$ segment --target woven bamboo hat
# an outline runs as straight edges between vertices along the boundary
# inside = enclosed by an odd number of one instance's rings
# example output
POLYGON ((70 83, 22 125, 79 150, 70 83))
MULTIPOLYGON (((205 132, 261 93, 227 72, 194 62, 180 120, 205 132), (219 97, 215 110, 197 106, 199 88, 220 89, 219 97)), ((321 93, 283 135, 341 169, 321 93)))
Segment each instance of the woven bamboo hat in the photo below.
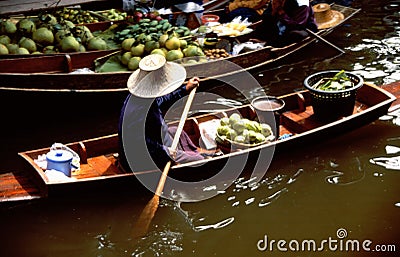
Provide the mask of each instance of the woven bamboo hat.
POLYGON ((139 63, 139 68, 130 75, 127 84, 128 89, 132 95, 144 98, 154 98, 168 94, 180 87, 186 79, 186 71, 184 67, 176 63, 166 61, 164 56, 157 54, 152 54, 143 58, 139 63))
POLYGON ((335 10, 331 10, 330 5, 326 3, 321 3, 313 6, 313 8, 315 19, 319 30, 320 29, 324 29, 328 28, 333 27, 339 23, 344 19, 344 15, 340 12, 335 10))

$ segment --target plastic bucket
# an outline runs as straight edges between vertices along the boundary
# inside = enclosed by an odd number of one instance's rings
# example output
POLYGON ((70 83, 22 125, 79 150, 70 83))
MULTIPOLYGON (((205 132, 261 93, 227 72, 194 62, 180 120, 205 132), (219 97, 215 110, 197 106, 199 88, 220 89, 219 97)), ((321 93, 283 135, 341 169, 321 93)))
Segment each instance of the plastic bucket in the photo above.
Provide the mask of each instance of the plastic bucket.
POLYGON ((46 154, 47 166, 47 170, 51 170, 51 169, 59 171, 65 174, 66 176, 71 177, 71 164, 73 156, 71 152, 64 150, 52 150, 46 154))
POLYGON ((279 138, 279 134, 280 118, 282 112, 285 105, 285 102, 281 99, 277 98, 273 96, 260 96, 255 98, 251 101, 251 105, 257 113, 258 119, 260 123, 266 123, 270 125, 276 139, 279 138))

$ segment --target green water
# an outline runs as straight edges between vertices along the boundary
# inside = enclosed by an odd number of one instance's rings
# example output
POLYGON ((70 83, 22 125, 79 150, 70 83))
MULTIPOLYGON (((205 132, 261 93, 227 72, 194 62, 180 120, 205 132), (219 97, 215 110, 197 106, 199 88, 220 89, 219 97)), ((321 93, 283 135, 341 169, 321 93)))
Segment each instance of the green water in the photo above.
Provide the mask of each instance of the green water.
MULTIPOLYGON (((122 190, 117 194, 108 194, 106 189, 99 197, 87 193, 72 197, 57 198, 20 205, 0 212, 0 248, 3 256, 164 256, 398 256, 400 251, 399 195, 400 173, 369 163, 370 158, 386 156, 385 145, 400 145, 400 128, 389 121, 379 121, 337 137, 315 142, 286 151, 275 157, 264 178, 256 182, 241 177, 225 190, 220 190, 219 185, 210 184, 206 189, 218 193, 213 198, 197 203, 179 203, 162 200, 146 236, 135 238, 135 223, 148 199, 144 196, 128 194, 122 190), (378 253, 376 246, 389 251, 378 253)), ((327 39, 346 51, 345 55, 337 55, 336 51, 321 42, 288 59, 278 67, 261 70, 255 76, 267 94, 278 95, 300 89, 304 78, 310 73, 326 69, 338 69, 353 70, 364 76, 365 80, 381 84, 399 79, 400 1, 356 1, 353 6, 362 8, 361 12, 343 26, 335 30, 327 39)), ((49 124, 24 131, 17 136, 2 139, 8 146, 8 150, 36 148, 38 144, 46 146, 54 141, 67 142, 92 136, 114 133, 118 112, 111 112, 106 116, 99 114, 78 118, 80 126, 49 124)), ((224 97, 239 101, 214 100, 194 105, 198 109, 210 108, 217 102, 227 105, 240 104, 241 96, 225 92, 224 97)), ((249 88, 248 94, 254 96, 261 95, 260 89, 249 88)))

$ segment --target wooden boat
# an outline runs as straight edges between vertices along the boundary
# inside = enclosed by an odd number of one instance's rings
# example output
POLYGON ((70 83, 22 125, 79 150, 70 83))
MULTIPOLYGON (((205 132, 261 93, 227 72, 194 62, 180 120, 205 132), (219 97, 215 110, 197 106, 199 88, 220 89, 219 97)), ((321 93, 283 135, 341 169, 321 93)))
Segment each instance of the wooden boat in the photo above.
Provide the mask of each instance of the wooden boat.
MULTIPOLYGON (((126 82, 131 73, 130 71, 77 74, 73 74, 66 72, 60 72, 59 68, 54 68, 48 65, 47 70, 43 70, 39 72, 25 71, 20 67, 34 67, 34 64, 23 66, 18 64, 18 68, 10 64, 14 61, 6 58, 0 61, 0 90, 35 91, 76 92, 111 92, 126 91, 126 82)), ((186 66, 187 76, 191 77, 196 75, 205 79, 210 78, 216 78, 232 73, 242 72, 243 70, 250 71, 263 66, 272 64, 277 61, 280 60, 314 42, 317 41, 317 37, 311 36, 301 41, 281 48, 275 48, 268 46, 255 50, 218 60, 186 66)), ((360 10, 335 4, 330 7, 343 13, 345 17, 339 25, 345 22, 360 10)), ((318 36, 324 36, 332 32, 336 27, 331 28, 318 31, 318 36)), ((243 40, 243 42, 248 40, 249 34, 232 40, 243 40)), ((81 68, 72 61, 70 70, 75 70, 81 68)), ((58 67, 65 66, 65 60, 60 58, 58 67)), ((30 57, 29 60, 36 63, 36 57, 30 57)), ((101 57, 99 62, 104 61, 105 57, 101 57)), ((86 62, 92 61, 87 58, 86 62)))
MULTIPOLYGON (((320 120, 314 117, 310 99, 310 93, 306 90, 278 97, 286 103, 281 115, 279 136, 292 135, 288 137, 281 137, 277 140, 252 147, 241 149, 233 148, 221 156, 190 163, 174 165, 169 173, 170 176, 188 181, 198 181, 214 175, 229 161, 239 161, 238 165, 232 167, 241 167, 243 163, 252 165, 263 152, 274 150, 278 154, 286 148, 332 137, 340 133, 363 126, 386 114, 390 106, 396 101, 396 106, 391 108, 400 108, 400 88, 398 82, 395 86, 387 86, 396 96, 377 86, 370 84, 365 84, 358 90, 355 106, 351 115, 329 122, 320 120)), ((127 172, 119 168, 117 160, 118 144, 118 134, 114 134, 106 136, 67 144, 72 150, 79 154, 81 163, 80 170, 73 172, 72 179, 57 181, 50 180, 43 169, 38 166, 34 161, 39 156, 47 153, 50 148, 37 149, 18 153, 24 160, 26 168, 17 172, 11 172, 0 175, 0 202, 11 202, 26 199, 44 198, 65 190, 70 194, 74 192, 81 192, 76 188, 83 187, 89 187, 93 190, 100 190, 99 185, 107 186, 107 191, 111 190, 113 184, 120 188, 122 181, 134 183, 136 177, 145 176, 149 174, 160 174, 157 170, 149 171, 127 172)), ((256 113, 252 105, 244 105, 239 107, 197 115, 188 118, 184 128, 194 142, 202 142, 202 136, 199 127, 217 119, 228 116, 237 111, 244 117, 255 120, 256 113)))

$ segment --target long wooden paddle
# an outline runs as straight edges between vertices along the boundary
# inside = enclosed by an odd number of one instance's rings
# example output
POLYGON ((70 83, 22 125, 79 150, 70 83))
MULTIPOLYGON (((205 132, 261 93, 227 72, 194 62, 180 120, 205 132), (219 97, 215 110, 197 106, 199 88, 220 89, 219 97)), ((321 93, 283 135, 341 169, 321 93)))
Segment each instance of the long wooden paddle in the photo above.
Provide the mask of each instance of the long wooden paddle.
MULTIPOLYGON (((149 227, 154 216, 158 208, 159 204, 159 197, 161 196, 169 170, 170 170, 172 162, 168 161, 163 170, 162 174, 155 192, 153 197, 147 204, 143 210, 134 228, 133 234, 135 238, 146 235, 149 227)), ((175 152, 179 143, 180 137, 192 103, 196 92, 197 86, 191 90, 189 95, 182 114, 175 134, 173 140, 171 147, 172 152, 175 152)))
POLYGON ((307 28, 306 27, 306 31, 313 36, 320 40, 329 45, 337 50, 342 53, 345 53, 345 51, 337 46, 328 41, 319 35, 307 28))

